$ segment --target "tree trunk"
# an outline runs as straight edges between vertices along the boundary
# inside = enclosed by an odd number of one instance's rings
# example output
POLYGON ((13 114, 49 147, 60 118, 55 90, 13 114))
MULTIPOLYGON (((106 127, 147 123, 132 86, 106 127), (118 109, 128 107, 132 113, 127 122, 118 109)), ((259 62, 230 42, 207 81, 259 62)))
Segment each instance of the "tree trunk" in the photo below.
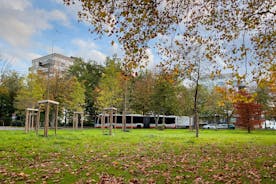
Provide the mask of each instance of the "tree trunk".
POLYGON ((125 79, 125 83, 124 86, 125 84, 124 88, 125 86, 124 93, 124 104, 123 117, 122 121, 123 120, 122 124, 123 122, 123 127, 122 127, 124 132, 126 132, 126 114, 127 104, 126 106, 127 100, 127 79, 125 79))
POLYGON ((122 122, 123 126, 122 126, 124 133, 126 130, 126 112, 124 109, 123 113, 122 122))
POLYGON ((159 117, 159 113, 156 117, 156 114, 154 114, 155 126, 156 128, 158 125, 159 117))
POLYGON ((162 125, 165 126, 165 114, 163 113, 162 125))
POLYGON ((193 130, 193 124, 194 122, 193 117, 189 116, 189 129, 192 130, 193 130))
POLYGON ((194 124, 196 132, 196 137, 200 136, 199 135, 199 129, 198 118, 198 114, 197 109, 195 109, 194 114, 194 124))
POLYGON ((165 128, 165 113, 163 113, 162 126, 162 128, 165 128))
POLYGON ((199 129, 198 114, 197 104, 198 92, 199 83, 200 73, 200 64, 198 67, 196 82, 195 90, 194 99, 194 124, 196 132, 196 137, 200 136, 199 135, 199 129))

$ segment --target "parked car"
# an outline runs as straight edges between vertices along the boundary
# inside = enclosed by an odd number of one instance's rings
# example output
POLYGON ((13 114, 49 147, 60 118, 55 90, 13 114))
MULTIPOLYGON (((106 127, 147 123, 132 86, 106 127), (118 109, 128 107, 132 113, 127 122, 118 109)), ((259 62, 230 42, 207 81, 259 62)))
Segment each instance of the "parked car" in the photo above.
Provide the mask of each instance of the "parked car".
POLYGON ((228 124, 218 124, 217 127, 219 129, 228 129, 228 124))
POLYGON ((235 129, 235 125, 233 124, 228 124, 228 129, 235 129))
POLYGON ((217 126, 214 124, 206 124, 208 125, 204 125, 203 128, 204 129, 217 129, 217 126))
POLYGON ((235 125, 233 124, 206 124, 208 125, 204 125, 203 128, 204 129, 235 129, 235 125))

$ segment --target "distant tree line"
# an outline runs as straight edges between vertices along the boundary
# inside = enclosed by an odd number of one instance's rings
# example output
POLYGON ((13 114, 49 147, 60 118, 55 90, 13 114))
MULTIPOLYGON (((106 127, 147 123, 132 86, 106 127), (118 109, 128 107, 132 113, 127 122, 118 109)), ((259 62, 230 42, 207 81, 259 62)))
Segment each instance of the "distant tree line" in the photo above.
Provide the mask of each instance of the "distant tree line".
MULTIPOLYGON (((91 60, 87 62, 80 58, 77 58, 66 74, 62 75, 55 75, 49 78, 49 98, 60 102, 60 118, 64 118, 63 110, 70 114, 74 111, 84 111, 87 116, 87 121, 93 123, 97 114, 101 113, 102 109, 106 107, 117 107, 120 114, 125 110, 128 113, 151 114, 158 116, 161 115, 179 115, 192 116, 194 108, 193 97, 196 85, 192 85, 188 87, 184 85, 182 77, 171 72, 157 68, 153 71, 142 69, 135 72, 129 72, 125 70, 121 60, 116 57, 107 58, 104 65, 100 65, 95 61, 91 60)), ((19 121, 23 124, 24 112, 27 107, 36 108, 37 101, 45 99, 47 91, 47 76, 37 73, 30 73, 26 76, 22 76, 16 72, 10 71, 1 74, 0 93, 0 117, 1 125, 12 125, 19 121), (15 113, 18 119, 11 119, 15 113)), ((205 121, 214 121, 215 116, 222 118, 228 123, 234 114, 239 114, 238 110, 248 106, 243 105, 240 103, 247 103, 236 91, 222 87, 215 86, 211 89, 199 84, 198 89, 198 101, 197 101, 199 117, 205 117, 205 121)), ((275 87, 273 81, 275 74, 273 67, 270 77, 259 84, 255 92, 251 94, 251 102, 259 104, 262 112, 268 119, 275 118, 275 106, 270 104, 275 102, 275 87)))

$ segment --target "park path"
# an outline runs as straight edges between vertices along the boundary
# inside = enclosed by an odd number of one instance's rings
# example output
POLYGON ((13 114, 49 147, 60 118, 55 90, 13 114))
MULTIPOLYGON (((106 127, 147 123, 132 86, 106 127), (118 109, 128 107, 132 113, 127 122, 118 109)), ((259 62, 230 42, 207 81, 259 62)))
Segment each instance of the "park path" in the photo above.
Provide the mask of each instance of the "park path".
POLYGON ((24 127, 18 127, 4 126, 0 126, 0 130, 24 130, 24 127))

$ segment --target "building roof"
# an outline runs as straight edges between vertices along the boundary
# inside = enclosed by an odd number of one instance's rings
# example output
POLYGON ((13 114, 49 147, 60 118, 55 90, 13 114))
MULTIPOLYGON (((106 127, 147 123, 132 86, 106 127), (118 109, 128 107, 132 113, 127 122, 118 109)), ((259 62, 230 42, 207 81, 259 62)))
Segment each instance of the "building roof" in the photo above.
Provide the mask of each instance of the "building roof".
POLYGON ((33 61, 47 59, 45 58, 52 57, 57 57, 62 58, 66 60, 69 60, 74 61, 74 58, 72 57, 68 57, 61 54, 55 53, 50 54, 45 56, 43 56, 39 58, 33 59, 33 61))

